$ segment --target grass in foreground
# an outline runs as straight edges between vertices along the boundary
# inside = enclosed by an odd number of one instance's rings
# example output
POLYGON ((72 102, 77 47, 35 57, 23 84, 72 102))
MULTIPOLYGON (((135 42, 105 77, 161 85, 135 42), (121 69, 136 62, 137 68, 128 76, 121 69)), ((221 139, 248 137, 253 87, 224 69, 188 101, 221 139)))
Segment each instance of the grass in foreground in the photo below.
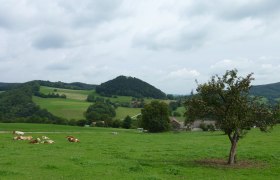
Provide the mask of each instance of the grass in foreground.
POLYGON ((241 161, 256 162, 262 166, 257 166, 242 168, 231 168, 220 166, 210 166, 196 162, 207 159, 226 159, 229 149, 229 142, 227 137, 218 132, 213 133, 207 132, 192 132, 149 134, 144 133, 139 133, 135 130, 130 130, 103 128, 87 128, 53 125, 21 124, 0 124, 0 131, 5 130, 40 131, 58 131, 63 133, 57 134, 29 134, 35 136, 47 135, 57 143, 49 145, 45 144, 33 145, 23 141, 15 141, 11 140, 13 134, 0 134, 0 147, 1 151, 0 158, 0 175, 1 179, 279 179, 280 167, 280 127, 276 127, 271 133, 264 134, 255 129, 247 135, 247 137, 241 140, 238 149, 238 159, 241 161), (74 135, 80 139, 82 143, 69 143, 65 138, 66 135, 74 135), (117 131, 118 135, 111 134, 112 131, 117 131))

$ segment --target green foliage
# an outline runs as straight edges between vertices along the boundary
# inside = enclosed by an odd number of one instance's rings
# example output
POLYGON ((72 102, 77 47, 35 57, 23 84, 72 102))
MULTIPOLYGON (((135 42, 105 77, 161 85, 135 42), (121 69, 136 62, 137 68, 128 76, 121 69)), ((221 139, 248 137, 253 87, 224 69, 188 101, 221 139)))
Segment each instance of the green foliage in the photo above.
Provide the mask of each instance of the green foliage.
POLYGON ((116 112, 114 108, 110 105, 106 103, 102 102, 96 102, 88 107, 87 111, 85 112, 85 116, 87 120, 92 122, 101 121, 108 121, 112 120, 112 118, 116 116, 116 112))
POLYGON ((89 102, 95 102, 95 95, 93 94, 89 94, 87 97, 86 101, 89 102))
POLYGON ((181 114, 178 112, 176 111, 171 114, 175 117, 181 117, 181 114))
POLYGON ((52 91, 52 93, 44 94, 38 91, 34 92, 34 95, 42 98, 61 98, 66 99, 66 95, 65 94, 61 94, 61 95, 57 93, 53 93, 52 91))
POLYGON ((122 123, 119 119, 116 119, 112 121, 112 126, 113 128, 117 128, 121 127, 122 123))
POLYGON ((169 119, 168 106, 166 103, 153 100, 150 104, 146 104, 142 110, 142 127, 150 132, 161 132, 166 131, 170 129, 169 119))
POLYGON ((128 129, 131 127, 132 121, 131 117, 129 116, 125 116, 127 117, 123 120, 122 125, 123 128, 128 129))
POLYGON ((102 95, 108 96, 117 95, 127 96, 131 96, 139 98, 148 97, 160 99, 164 99, 167 97, 166 96, 163 92, 149 84, 139 79, 131 77, 120 76, 112 80, 106 82, 96 87, 96 92, 102 95))
POLYGON ((169 104, 169 109, 172 111, 176 111, 176 110, 180 105, 181 104, 177 101, 171 101, 169 104))
POLYGON ((17 88, 19 85, 20 87, 20 83, 4 83, 0 82, 0 91, 5 91, 17 88))

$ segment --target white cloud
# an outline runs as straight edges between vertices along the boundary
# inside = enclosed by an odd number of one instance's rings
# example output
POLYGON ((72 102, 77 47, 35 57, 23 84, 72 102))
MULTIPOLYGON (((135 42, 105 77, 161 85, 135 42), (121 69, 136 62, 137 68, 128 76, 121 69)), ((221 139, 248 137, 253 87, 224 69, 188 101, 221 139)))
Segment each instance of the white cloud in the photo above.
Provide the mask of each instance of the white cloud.
POLYGON ((167 77, 170 78, 175 78, 188 79, 192 79, 199 76, 201 74, 196 70, 190 70, 185 68, 181 68, 183 69, 180 69, 170 72, 167 77))

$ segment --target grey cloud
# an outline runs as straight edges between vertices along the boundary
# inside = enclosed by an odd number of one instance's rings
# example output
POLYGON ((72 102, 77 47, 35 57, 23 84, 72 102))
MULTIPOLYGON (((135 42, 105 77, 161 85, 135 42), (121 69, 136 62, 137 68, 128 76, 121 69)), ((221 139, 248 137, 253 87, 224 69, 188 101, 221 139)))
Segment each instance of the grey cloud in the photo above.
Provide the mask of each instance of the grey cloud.
POLYGON ((63 48, 66 44, 67 41, 66 38, 59 34, 47 34, 38 38, 34 41, 33 46, 34 47, 38 49, 44 50, 46 49, 50 49, 63 48))
POLYGON ((71 22, 73 26, 78 28, 81 27, 93 27, 103 22, 109 21, 114 18, 118 16, 117 12, 116 12, 120 6, 122 2, 122 0, 103 0, 87 1, 83 1, 79 2, 79 5, 77 5, 76 1, 71 0, 73 1, 60 1, 59 6, 66 10, 66 11, 72 18, 71 22))
POLYGON ((237 6, 232 8, 228 7, 225 11, 222 11, 220 15, 221 15, 222 19, 224 17, 226 18, 235 20, 236 19, 242 19, 248 17, 263 17, 276 13, 278 13, 280 9, 280 5, 279 0, 266 0, 264 1, 260 1, 253 3, 245 3, 247 4, 237 6))
POLYGON ((194 1, 193 5, 186 8, 183 13, 184 13, 188 16, 199 16, 203 15, 208 16, 208 15, 215 16, 220 19, 231 20, 237 20, 249 17, 256 18, 265 17, 272 14, 278 13, 280 9, 280 5, 279 0, 271 0, 249 1, 243 1, 238 2, 234 1, 228 1, 220 0, 210 1, 196 0, 198 1, 194 1))
POLYGON ((11 26, 10 21, 9 19, 2 14, 0 12, 0 27, 5 28, 9 28, 11 26))
POLYGON ((207 32, 200 30, 202 31, 192 32, 183 32, 180 34, 176 35, 172 37, 164 38, 159 37, 160 32, 153 33, 142 36, 135 37, 133 41, 133 46, 136 47, 143 47, 152 50, 156 50, 156 51, 164 49, 170 49, 178 51, 190 50, 199 47, 203 45, 205 40, 207 36, 207 32))
POLYGON ((45 69, 48 70, 56 70, 54 71, 68 70, 72 68, 68 65, 59 63, 56 63, 48 65, 45 69))

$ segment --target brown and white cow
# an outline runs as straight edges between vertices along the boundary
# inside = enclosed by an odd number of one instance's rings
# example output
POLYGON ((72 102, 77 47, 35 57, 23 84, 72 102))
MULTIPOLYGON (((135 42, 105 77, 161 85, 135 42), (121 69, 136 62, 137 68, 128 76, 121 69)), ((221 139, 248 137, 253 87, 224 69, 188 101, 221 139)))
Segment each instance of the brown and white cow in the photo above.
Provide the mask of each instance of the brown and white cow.
POLYGON ((67 138, 69 142, 80 142, 79 139, 76 138, 72 136, 66 136, 66 138, 67 138))

